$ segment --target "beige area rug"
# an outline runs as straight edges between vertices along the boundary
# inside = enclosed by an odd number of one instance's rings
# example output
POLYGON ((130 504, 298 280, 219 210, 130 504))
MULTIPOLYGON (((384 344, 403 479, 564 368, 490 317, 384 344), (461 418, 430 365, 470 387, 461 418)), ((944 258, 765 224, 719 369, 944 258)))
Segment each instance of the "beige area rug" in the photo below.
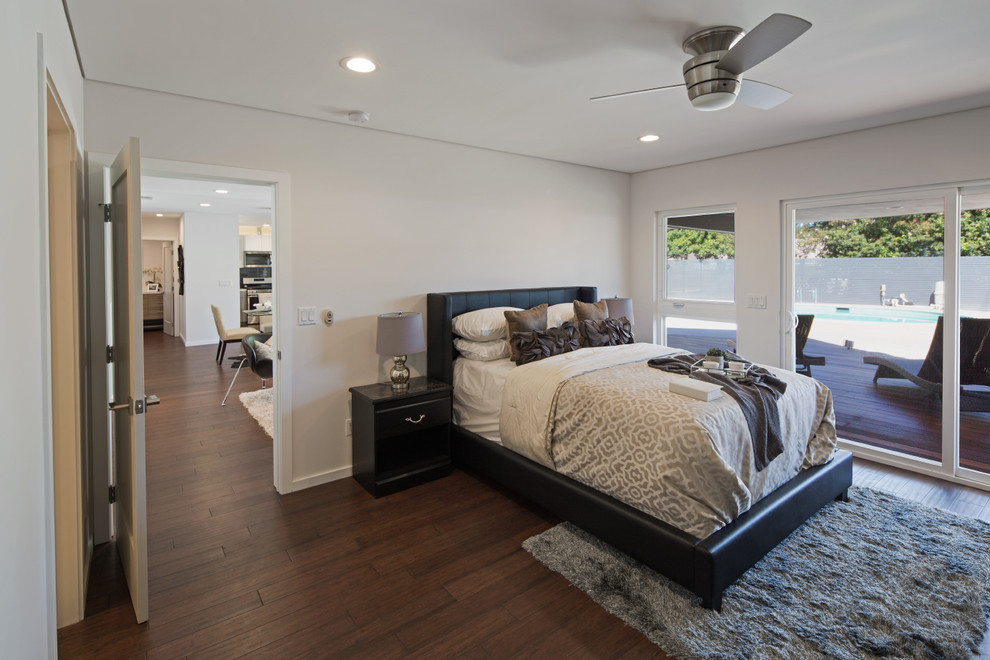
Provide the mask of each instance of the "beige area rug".
POLYGON ((260 425, 268 435, 269 437, 273 438, 273 388, 266 388, 252 392, 241 393, 238 398, 251 415, 260 425))

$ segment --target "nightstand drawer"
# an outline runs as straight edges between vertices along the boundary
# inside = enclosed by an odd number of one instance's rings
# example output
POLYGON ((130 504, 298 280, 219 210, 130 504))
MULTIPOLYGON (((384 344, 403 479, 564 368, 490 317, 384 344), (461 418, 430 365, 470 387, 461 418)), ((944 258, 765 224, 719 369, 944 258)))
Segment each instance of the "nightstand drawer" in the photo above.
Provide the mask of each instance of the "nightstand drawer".
POLYGON ((435 427, 450 422, 450 398, 445 396, 439 399, 424 401, 380 411, 375 414, 375 430, 377 438, 386 438, 435 427))

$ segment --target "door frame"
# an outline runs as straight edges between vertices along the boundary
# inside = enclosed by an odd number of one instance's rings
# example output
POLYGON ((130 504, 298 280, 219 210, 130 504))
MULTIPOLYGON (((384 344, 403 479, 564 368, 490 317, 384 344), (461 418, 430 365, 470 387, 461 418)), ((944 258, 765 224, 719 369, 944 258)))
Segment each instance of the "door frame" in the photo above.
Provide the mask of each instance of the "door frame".
POLYGON ((85 227, 82 210, 82 158, 74 128, 51 76, 46 74, 45 152, 46 190, 48 201, 45 243, 48 257, 49 350, 50 354, 54 539, 56 590, 56 625, 60 628, 80 621, 84 618, 89 569, 93 548, 91 501, 91 433, 85 358, 87 286, 84 255, 85 227))
MULTIPOLYGON (((196 179, 271 186, 273 191, 272 207, 273 217, 272 237, 273 245, 273 292, 278 308, 273 318, 278 359, 274 362, 273 395, 274 399, 273 484, 277 491, 283 494, 304 487, 306 483, 293 483, 292 476, 293 455, 292 430, 292 387, 288 369, 283 367, 292 359, 293 289, 291 279, 291 226, 290 179, 289 173, 141 157, 141 176, 196 179)), ((88 152, 89 162, 109 165, 114 156, 104 153, 88 152)), ((94 462, 108 459, 104 457, 95 457, 94 462)))

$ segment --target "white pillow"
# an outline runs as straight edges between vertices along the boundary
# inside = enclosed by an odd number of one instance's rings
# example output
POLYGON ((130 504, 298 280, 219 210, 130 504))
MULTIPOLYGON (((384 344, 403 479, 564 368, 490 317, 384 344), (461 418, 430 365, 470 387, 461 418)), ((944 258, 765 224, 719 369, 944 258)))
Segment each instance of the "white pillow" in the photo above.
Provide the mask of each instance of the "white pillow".
POLYGON ((454 338, 454 346, 464 358, 482 361, 491 361, 506 358, 510 356, 509 345, 506 340, 501 340, 480 342, 468 340, 460 338, 454 338))
POLYGON ((548 309, 547 314, 547 327, 549 328, 562 326, 566 322, 575 322, 574 306, 572 302, 551 305, 548 309))
POLYGON ((452 318, 452 329, 455 334, 465 339, 480 342, 491 341, 501 339, 507 339, 507 326, 504 311, 521 309, 514 307, 493 307, 467 312, 452 318))

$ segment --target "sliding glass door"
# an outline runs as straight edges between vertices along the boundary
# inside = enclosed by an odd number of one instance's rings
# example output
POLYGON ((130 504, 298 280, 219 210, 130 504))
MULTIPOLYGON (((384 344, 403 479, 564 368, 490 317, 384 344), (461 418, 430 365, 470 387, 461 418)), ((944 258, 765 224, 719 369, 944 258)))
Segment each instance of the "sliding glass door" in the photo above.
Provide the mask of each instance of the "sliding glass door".
POLYGON ((990 474, 990 190, 964 189, 961 198, 959 249, 959 289, 960 335, 959 343, 960 365, 959 464, 964 473, 971 470, 982 475, 990 474))
POLYGON ((862 455, 935 473, 959 475, 962 470, 978 471, 977 480, 990 471, 990 396, 985 385, 990 385, 990 337, 983 317, 990 317, 990 260, 990 230, 986 212, 990 199, 976 193, 960 197, 958 189, 926 189, 785 205, 786 288, 792 293, 785 330, 794 328, 793 341, 785 343, 784 360, 805 368, 832 390, 838 436, 862 455), (982 364, 981 346, 986 348, 988 364, 982 364))

